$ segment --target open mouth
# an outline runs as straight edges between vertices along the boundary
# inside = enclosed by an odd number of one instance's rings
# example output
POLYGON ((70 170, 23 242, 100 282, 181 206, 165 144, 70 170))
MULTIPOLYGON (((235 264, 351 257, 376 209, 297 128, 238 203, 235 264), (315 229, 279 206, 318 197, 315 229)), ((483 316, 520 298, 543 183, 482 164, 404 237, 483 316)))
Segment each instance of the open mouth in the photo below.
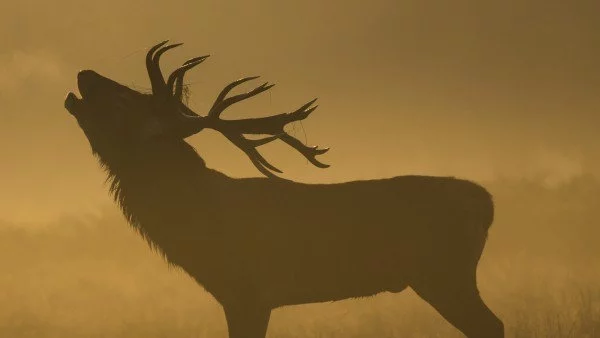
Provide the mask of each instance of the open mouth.
POLYGON ((78 98, 73 92, 69 92, 64 102, 64 106, 70 114, 76 116, 79 109, 77 109, 81 106, 83 99, 78 98))
POLYGON ((95 72, 88 70, 83 70, 78 73, 77 78, 78 90, 81 95, 81 98, 77 97, 77 95, 72 92, 68 93, 64 103, 65 108, 73 115, 76 116, 82 105, 86 100, 86 97, 90 97, 93 92, 92 88, 97 76, 95 72))

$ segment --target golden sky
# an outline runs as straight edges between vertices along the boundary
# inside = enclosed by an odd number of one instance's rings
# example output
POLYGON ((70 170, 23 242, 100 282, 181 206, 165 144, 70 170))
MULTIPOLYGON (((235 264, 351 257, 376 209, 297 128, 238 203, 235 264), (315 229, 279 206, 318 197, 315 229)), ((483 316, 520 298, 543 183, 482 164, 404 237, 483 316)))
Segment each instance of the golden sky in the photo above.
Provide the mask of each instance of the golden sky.
MULTIPOLYGON (((169 69, 194 56, 210 53, 212 57, 187 77, 192 86, 191 107, 202 115, 224 84, 239 77, 258 74, 277 84, 271 92, 239 105, 224 115, 229 118, 270 114, 294 109, 314 97, 319 97, 320 107, 303 125, 290 126, 298 137, 311 143, 333 148, 322 160, 333 167, 323 170, 312 168, 301 156, 280 145, 267 146, 263 153, 284 171, 287 177, 301 182, 326 182, 383 177, 413 173, 462 176, 478 180, 490 180, 501 176, 522 177, 539 176, 555 183, 586 172, 600 176, 600 35, 600 3, 596 0, 567 1, 549 0, 467 1, 423 0, 241 1, 115 1, 21 0, 0 3, 0 203, 0 219, 26 221, 53 218, 65 213, 91 212, 108 201, 102 173, 92 156, 84 135, 62 105, 67 92, 76 88, 75 76, 79 69, 89 68, 140 90, 149 89, 143 59, 147 47, 167 38, 187 44, 163 58, 163 68, 169 69)), ((234 176, 258 176, 245 156, 216 133, 205 132, 190 139, 210 166, 234 176)))

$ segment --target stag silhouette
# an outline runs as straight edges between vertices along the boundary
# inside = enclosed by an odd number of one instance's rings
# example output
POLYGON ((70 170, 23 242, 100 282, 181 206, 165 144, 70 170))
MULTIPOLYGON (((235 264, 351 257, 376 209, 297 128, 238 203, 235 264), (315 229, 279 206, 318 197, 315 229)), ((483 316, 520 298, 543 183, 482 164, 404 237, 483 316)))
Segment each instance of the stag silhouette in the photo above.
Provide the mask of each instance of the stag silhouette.
POLYGON ((331 301, 369 296, 384 292, 398 292, 410 287, 467 337, 503 338, 503 324, 480 299, 476 281, 476 270, 493 217, 493 203, 489 192, 475 183, 450 177, 408 176, 333 184, 303 184, 279 178, 281 171, 266 160, 257 150, 258 146, 277 140, 283 141, 298 151, 317 167, 328 167, 315 158, 328 150, 307 146, 284 131, 285 124, 304 119, 316 108, 314 99, 293 112, 264 117, 234 120, 221 119, 220 115, 228 106, 266 91, 274 85, 265 83, 248 92, 228 97, 232 88, 257 77, 248 77, 232 82, 222 90, 206 116, 198 116, 182 102, 184 73, 207 59, 208 55, 190 59, 164 79, 159 66, 160 55, 181 44, 168 44, 164 41, 148 50, 146 64, 152 87, 152 94, 142 94, 89 70, 78 72, 78 85, 81 98, 70 92, 64 103, 85 134, 95 155, 108 174, 111 193, 131 225, 172 264, 182 268, 211 294, 224 308, 230 338, 265 338, 271 310, 286 305, 331 301), (244 152, 265 177, 236 179, 206 167, 205 162, 184 139, 205 129, 217 130, 244 152))

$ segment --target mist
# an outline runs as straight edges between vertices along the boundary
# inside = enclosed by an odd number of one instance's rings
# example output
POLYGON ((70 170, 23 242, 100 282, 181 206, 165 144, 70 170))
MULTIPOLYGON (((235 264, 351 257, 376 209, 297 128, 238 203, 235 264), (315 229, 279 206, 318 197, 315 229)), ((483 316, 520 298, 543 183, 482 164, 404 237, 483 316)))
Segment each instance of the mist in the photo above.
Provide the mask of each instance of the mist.
MULTIPOLYGON (((168 265, 157 252, 151 252, 146 242, 126 224, 116 208, 107 206, 97 215, 66 217, 56 221, 25 228, 18 224, 4 223, 0 232, 1 264, 4 272, 1 278, 0 332, 3 336, 70 337, 88 336, 133 337, 159 337, 165 335, 209 337, 226 337, 227 329, 220 305, 180 269, 168 265)), ((479 267, 479 280, 482 293, 505 321, 508 337, 595 337, 600 323, 600 293, 597 287, 600 279, 596 266, 600 255, 596 241, 600 233, 597 221, 600 190, 600 182, 587 176, 557 189, 548 188, 539 180, 513 180, 491 185, 499 215, 491 230, 487 247, 479 267)), ((381 336, 460 337, 462 336, 410 290, 399 294, 386 294, 362 299, 284 307, 274 311, 268 333, 270 337, 350 337, 381 336)))
MULTIPOLYGON (((1 218, 18 221, 39 221, 60 216, 64 212, 93 211, 98 202, 107 202, 102 176, 77 125, 61 106, 66 93, 74 88, 77 70, 91 68, 103 75, 143 91, 149 89, 142 58, 148 47, 166 38, 187 44, 162 62, 166 69, 176 67, 180 59, 206 54, 213 56, 187 79, 191 89, 190 106, 202 115, 224 84, 245 75, 261 75, 264 80, 278 84, 272 91, 228 112, 228 117, 267 115, 288 110, 316 96, 321 105, 313 118, 294 129, 308 143, 332 147, 327 159, 332 166, 324 172, 311 168, 300 158, 282 147, 270 146, 264 151, 285 171, 288 178, 303 182, 328 182, 385 177, 414 173, 457 176, 488 181, 507 176, 516 178, 542 176, 556 185, 585 173, 598 176, 600 145, 597 139, 600 73, 595 65, 600 54, 600 35, 595 14, 599 5, 592 1, 455 2, 451 5, 440 2, 351 1, 255 2, 180 1, 151 5, 142 1, 87 3, 62 0, 50 3, 31 1, 2 3, 0 22, 3 46, 0 52, 0 153, 3 159, 1 218)), ((189 139, 211 167, 241 178, 260 175, 243 156, 221 136, 204 132, 189 139)))
MULTIPOLYGON (((253 75, 277 84, 273 89, 226 112, 226 118, 264 116, 292 110, 318 96, 319 108, 307 121, 289 126, 289 132, 307 144, 332 147, 321 159, 332 166, 325 170, 312 167, 300 156, 279 143, 264 147, 264 154, 294 182, 329 183, 417 174, 461 177, 478 182, 491 190, 498 212, 480 268, 482 291, 507 319, 507 332, 514 337, 543 337, 572 325, 580 336, 598 334, 598 274, 593 268, 600 261, 598 211, 600 191, 600 69, 597 65, 600 55, 600 3, 596 1, 429 1, 273 1, 173 1, 162 3, 108 0, 100 2, 26 0, 0 3, 0 239, 3 273, 0 283, 0 335, 13 337, 92 336, 132 337, 171 334, 224 337, 227 329, 218 304, 179 269, 168 265, 130 229, 111 202, 103 173, 77 123, 62 106, 66 93, 76 89, 76 73, 88 68, 141 92, 150 92, 143 56, 150 46, 165 39, 186 44, 163 59, 162 68, 173 69, 193 56, 211 54, 211 58, 187 76, 190 108, 204 116, 222 87, 236 78, 253 75)), ((270 337, 316 336, 320 332, 337 337, 396 335, 451 336, 457 332, 410 293, 329 304, 311 305, 280 309, 271 318, 270 337)), ((217 132, 205 131, 188 139, 209 166, 236 178, 261 176, 242 153, 217 132)))

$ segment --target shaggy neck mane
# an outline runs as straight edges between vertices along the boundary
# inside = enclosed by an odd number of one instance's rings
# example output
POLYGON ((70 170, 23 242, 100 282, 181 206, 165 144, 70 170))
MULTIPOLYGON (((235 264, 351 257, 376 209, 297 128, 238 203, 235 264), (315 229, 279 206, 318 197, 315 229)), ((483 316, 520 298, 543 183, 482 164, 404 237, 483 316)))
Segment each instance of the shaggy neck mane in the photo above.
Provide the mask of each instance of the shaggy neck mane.
POLYGON ((194 213, 198 213, 202 206, 207 207, 210 202, 206 195, 210 194, 211 186, 227 176, 207 168, 204 161, 189 144, 182 140, 168 141, 159 140, 138 148, 127 156, 118 161, 110 161, 108 157, 98 156, 101 164, 107 173, 107 182, 114 200, 120 207, 129 224, 153 247, 164 254, 171 239, 175 236, 180 236, 190 229, 190 220, 199 218, 189 216, 194 213))

